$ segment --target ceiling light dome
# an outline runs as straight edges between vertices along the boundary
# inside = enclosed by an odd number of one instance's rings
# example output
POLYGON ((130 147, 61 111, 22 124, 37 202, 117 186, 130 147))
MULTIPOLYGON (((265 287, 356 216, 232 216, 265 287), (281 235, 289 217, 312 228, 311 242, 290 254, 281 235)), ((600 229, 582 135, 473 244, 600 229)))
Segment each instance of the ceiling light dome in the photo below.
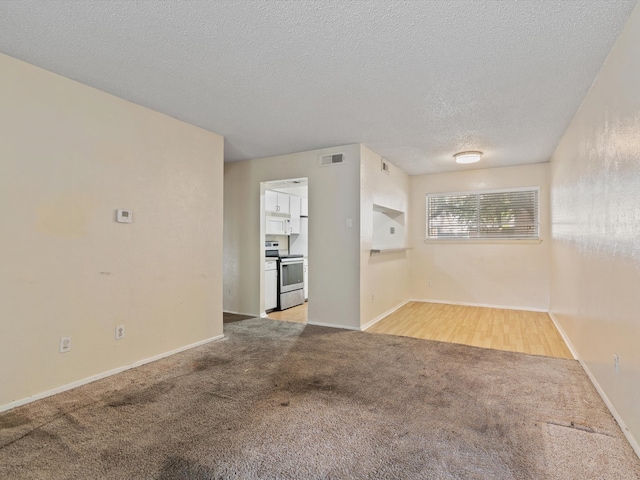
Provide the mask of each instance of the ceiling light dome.
POLYGON ((474 163, 479 161, 482 154, 482 152, 478 151, 467 151, 463 152, 460 152, 453 155, 457 163, 461 164, 465 164, 474 163))

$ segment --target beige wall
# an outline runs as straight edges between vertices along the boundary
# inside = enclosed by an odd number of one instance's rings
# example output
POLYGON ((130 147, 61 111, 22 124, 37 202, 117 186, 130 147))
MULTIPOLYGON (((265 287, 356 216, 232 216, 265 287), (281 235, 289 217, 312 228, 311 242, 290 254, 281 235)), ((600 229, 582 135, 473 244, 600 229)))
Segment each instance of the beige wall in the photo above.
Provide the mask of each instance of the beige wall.
POLYGON ((264 230, 262 182, 308 177, 309 227, 309 323, 325 324, 349 328, 359 328, 359 272, 360 146, 356 144, 287 155, 225 164, 224 221, 224 311, 260 316, 264 311, 264 230), (345 164, 325 167, 319 166, 319 155, 345 152, 345 164), (352 227, 347 227, 347 219, 351 219, 352 227))
MULTIPOLYGON (((371 256, 373 233, 373 205, 375 204, 405 213, 405 220, 409 217, 408 205, 409 201, 409 176, 403 171, 388 162, 390 169, 389 175, 381 171, 381 157, 362 145, 361 149, 360 192, 360 224, 360 325, 365 326, 409 299, 409 270, 408 251, 401 251, 371 256)), ((408 244, 409 240, 406 236, 404 244, 408 244)))
POLYGON ((2 223, 0 238, 0 408, 32 396, 222 334, 222 238, 223 138, 0 54, 0 216, 2 223), (118 208, 133 209, 133 224, 120 224, 113 221, 118 208), (60 336, 72 336, 72 351, 62 354, 58 353, 60 336), (115 341, 115 326, 125 324, 126 338, 115 341))
POLYGON ((549 303, 549 258, 550 242, 549 213, 549 163, 511 167, 475 170, 410 177, 410 209, 411 213, 409 226, 411 242, 411 295, 413 299, 539 310, 547 311, 549 303), (425 242, 426 233, 426 193, 458 192, 528 186, 540 186, 540 201, 541 243, 534 244, 515 241, 485 243, 443 242, 425 242), (430 279, 433 286, 427 287, 430 279))
POLYGON ((635 10, 597 79, 561 141, 552 159, 552 197, 553 227, 551 310, 579 356, 626 426, 637 452, 640 435, 640 118, 640 5, 635 10), (618 374, 613 366, 613 353, 619 354, 620 364, 618 374))

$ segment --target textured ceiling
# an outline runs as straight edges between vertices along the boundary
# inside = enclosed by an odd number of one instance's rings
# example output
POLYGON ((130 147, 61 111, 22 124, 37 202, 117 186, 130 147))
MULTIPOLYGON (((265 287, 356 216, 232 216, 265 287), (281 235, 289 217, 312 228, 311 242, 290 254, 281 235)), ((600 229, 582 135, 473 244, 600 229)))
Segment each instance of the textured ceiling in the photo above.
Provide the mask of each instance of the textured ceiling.
POLYGON ((413 175, 460 169, 547 162, 634 7, 636 0, 538 0, 324 1, 179 1, 89 0, 65 1, 0 0, 0 52, 4 53, 225 136, 225 160, 232 161, 361 142, 413 175), (467 167, 455 166, 451 154, 468 148, 485 151, 482 163, 467 167))

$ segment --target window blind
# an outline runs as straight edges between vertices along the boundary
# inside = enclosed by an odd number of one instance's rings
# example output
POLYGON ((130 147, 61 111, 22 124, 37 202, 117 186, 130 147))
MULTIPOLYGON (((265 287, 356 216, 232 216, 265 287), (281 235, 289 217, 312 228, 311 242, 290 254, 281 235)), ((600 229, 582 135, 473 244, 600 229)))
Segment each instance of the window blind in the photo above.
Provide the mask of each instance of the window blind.
POLYGON ((427 194, 427 211, 427 239, 539 239, 539 210, 538 206, 539 186, 530 188, 497 190, 478 192, 448 193, 442 194, 427 194))

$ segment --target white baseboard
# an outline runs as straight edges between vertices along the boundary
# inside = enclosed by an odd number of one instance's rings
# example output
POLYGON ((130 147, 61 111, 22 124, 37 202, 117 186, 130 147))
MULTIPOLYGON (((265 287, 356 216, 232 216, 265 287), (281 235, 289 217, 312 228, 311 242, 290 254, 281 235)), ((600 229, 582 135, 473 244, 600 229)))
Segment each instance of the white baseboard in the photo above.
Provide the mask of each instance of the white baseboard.
POLYGON ((120 367, 95 375, 40 393, 18 400, 0 406, 0 413, 35 401, 87 384, 125 371, 187 350, 193 348, 215 341, 223 339, 225 335, 219 335, 207 339, 166 352, 120 367))
POLYGON ((360 331, 364 331, 372 326, 384 318, 402 307, 413 300, 407 299, 402 302, 383 313, 373 319, 360 327, 360 331))
POLYGON ((259 317, 263 315, 265 314, 263 314, 259 315, 247 313, 238 312, 226 310, 223 310, 223 313, 227 313, 231 314, 247 316, 254 317, 259 317))
POLYGON ((509 306, 489 304, 466 302, 458 302, 445 300, 431 299, 411 299, 410 301, 430 303, 445 304, 465 306, 480 307, 501 309, 510 310, 517 310, 537 312, 548 313, 548 309, 544 309, 528 307, 513 306, 509 306))
POLYGON ((321 326, 325 327, 329 327, 341 329, 352 330, 360 331, 360 328, 351 326, 334 324, 321 322, 307 321, 307 325, 321 326))
POLYGON ((581 361, 576 351, 569 338, 561 327, 553 313, 549 311, 548 313, 553 323, 563 339, 574 359, 581 361))
POLYGON ((612 415, 617 422, 628 441, 638 457, 640 458, 640 445, 628 428, 599 383, 591 371, 586 363, 582 360, 569 339, 552 312, 548 312, 554 324, 564 340, 575 359, 579 362, 612 415))

